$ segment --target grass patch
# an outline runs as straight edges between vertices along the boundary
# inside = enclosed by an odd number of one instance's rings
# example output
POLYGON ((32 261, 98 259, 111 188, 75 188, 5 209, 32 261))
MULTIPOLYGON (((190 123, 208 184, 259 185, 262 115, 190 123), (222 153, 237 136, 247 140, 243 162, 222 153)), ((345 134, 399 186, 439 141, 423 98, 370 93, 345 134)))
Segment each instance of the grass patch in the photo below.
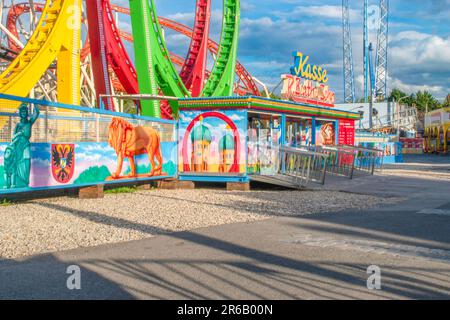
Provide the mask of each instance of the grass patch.
POLYGON ((135 186, 131 186, 133 187, 122 187, 112 188, 104 191, 105 194, 118 194, 129 193, 133 193, 137 191, 137 187, 135 186))
POLYGON ((0 199, 0 206, 9 206, 13 204, 10 200, 3 198, 5 199, 0 199))

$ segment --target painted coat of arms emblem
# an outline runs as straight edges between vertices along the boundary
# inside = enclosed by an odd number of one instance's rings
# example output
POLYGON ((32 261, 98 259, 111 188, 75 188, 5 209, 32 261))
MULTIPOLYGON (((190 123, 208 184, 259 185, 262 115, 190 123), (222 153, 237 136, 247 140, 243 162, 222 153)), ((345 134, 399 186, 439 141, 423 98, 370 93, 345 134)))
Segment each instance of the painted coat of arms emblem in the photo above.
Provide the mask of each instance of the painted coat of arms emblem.
POLYGON ((53 144, 51 152, 52 154, 52 174, 55 180, 60 183, 68 183, 72 178, 74 173, 75 165, 75 148, 74 144, 53 144))

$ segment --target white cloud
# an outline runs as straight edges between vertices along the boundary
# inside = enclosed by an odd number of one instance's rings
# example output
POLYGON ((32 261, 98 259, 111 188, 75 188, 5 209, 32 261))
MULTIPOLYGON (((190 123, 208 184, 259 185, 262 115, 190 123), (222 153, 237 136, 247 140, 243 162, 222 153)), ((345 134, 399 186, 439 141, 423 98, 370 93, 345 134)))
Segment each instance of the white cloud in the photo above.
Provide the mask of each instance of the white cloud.
POLYGON ((450 37, 444 38, 438 36, 414 32, 402 32, 392 38, 394 38, 391 42, 391 56, 394 63, 399 63, 399 65, 409 65, 413 64, 417 66, 424 64, 429 66, 433 65, 439 68, 450 68, 450 37))
POLYGON ((443 86, 423 85, 417 85, 409 84, 405 83, 399 79, 395 78, 389 78, 388 81, 390 87, 393 88, 397 88, 409 94, 414 93, 418 91, 427 91, 433 94, 437 94, 438 96, 441 92, 445 92, 445 88, 443 86))
POLYGON ((391 35, 390 39, 390 43, 391 42, 406 40, 414 40, 412 41, 422 40, 427 38, 431 35, 423 33, 411 30, 412 31, 403 31, 393 35, 391 35))
MULTIPOLYGON (((293 10, 292 14, 326 18, 333 19, 342 19, 342 6, 324 5, 313 5, 311 6, 298 6, 293 10)), ((353 9, 349 9, 350 20, 354 20, 358 18, 362 14, 358 11, 353 9)))
POLYGON ((389 64, 389 74, 392 79, 388 82, 390 88, 398 88, 408 92, 412 92, 420 90, 426 90, 432 92, 439 98, 444 97, 450 90, 450 37, 441 37, 434 35, 412 31, 405 31, 392 36, 390 43, 389 64))

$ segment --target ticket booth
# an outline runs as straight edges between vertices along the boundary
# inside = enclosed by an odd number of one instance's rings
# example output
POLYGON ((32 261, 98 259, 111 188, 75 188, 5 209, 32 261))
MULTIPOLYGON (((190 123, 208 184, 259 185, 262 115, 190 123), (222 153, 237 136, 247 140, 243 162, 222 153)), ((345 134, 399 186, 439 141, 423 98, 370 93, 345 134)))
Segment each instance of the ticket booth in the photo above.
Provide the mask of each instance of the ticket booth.
POLYGON ((350 112, 336 109, 262 98, 258 97, 234 97, 230 98, 194 98, 180 100, 179 141, 179 175, 181 180, 227 182, 247 182, 250 175, 271 175, 277 172, 279 163, 278 159, 280 146, 298 147, 316 145, 354 144, 355 131, 355 120, 359 120, 359 113, 350 112))

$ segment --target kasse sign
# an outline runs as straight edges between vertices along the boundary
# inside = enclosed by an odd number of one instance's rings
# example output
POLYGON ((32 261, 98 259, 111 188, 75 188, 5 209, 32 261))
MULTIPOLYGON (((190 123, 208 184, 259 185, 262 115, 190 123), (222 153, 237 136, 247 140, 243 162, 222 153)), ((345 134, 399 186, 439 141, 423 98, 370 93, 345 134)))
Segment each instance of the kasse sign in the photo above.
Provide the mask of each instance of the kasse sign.
POLYGON ((308 64, 309 56, 305 56, 300 52, 293 52, 294 60, 294 66, 291 67, 291 75, 295 76, 309 80, 315 81, 319 83, 324 83, 324 84, 328 82, 327 71, 321 67, 316 65, 308 64))
POLYGON ((327 71, 323 68, 316 65, 308 64, 309 56, 305 56, 299 52, 294 52, 294 65, 291 69, 291 74, 282 75, 283 85, 281 93, 282 99, 294 101, 294 102, 311 104, 326 107, 334 107, 335 99, 335 93, 329 90, 329 86, 324 85, 328 82, 327 71))

